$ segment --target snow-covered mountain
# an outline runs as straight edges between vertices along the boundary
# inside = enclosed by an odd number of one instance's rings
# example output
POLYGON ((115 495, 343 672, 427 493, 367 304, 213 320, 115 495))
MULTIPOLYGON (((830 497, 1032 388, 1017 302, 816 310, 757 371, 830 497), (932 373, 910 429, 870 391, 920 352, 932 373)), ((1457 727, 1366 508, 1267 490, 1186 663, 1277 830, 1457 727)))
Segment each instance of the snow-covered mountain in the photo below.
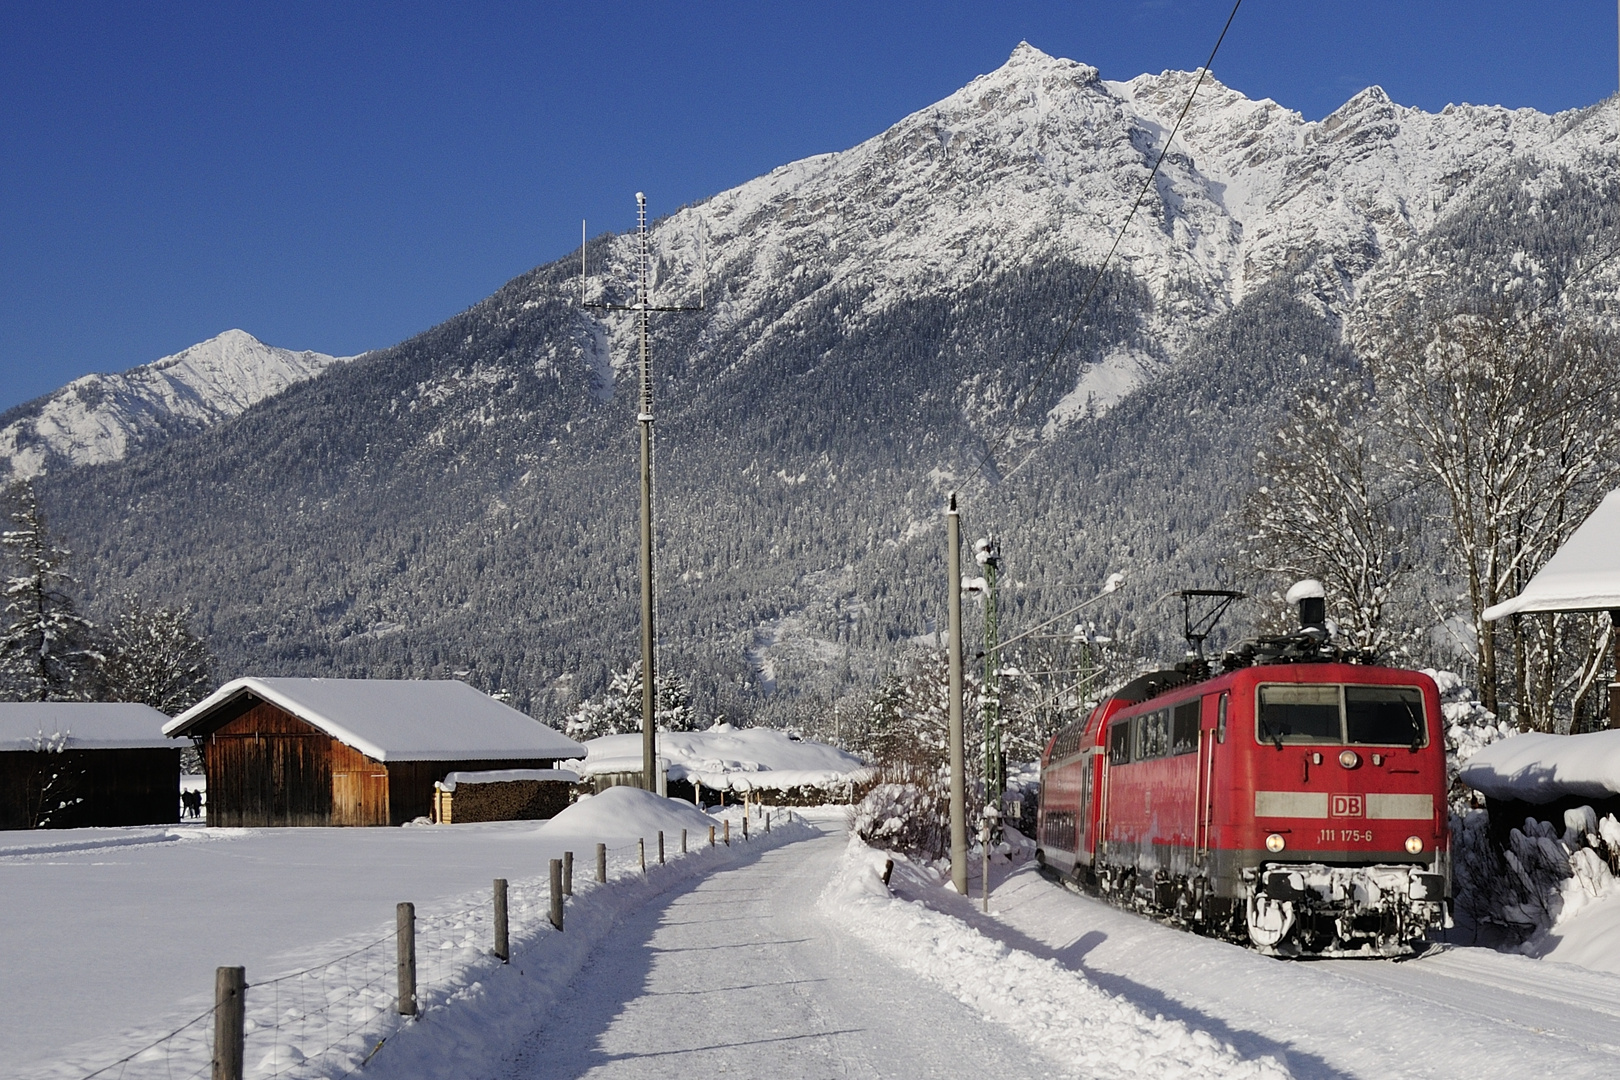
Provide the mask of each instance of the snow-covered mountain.
POLYGON ((168 357, 116 374, 92 374, 79 378, 58 390, 0 415, 0 480, 31 478, 65 467, 114 461, 178 435, 189 434, 235 416, 252 405, 349 358, 272 347, 235 328, 168 357))
MULTIPOLYGON (((669 300, 697 298, 698 236, 704 236, 710 277, 742 283, 718 299, 723 320, 742 325, 757 316, 770 290, 785 279, 815 277, 818 285, 797 300, 807 310, 821 294, 858 290, 865 299, 841 315, 851 325, 866 324, 908 297, 958 291, 987 275, 1055 256, 1095 265, 1110 249, 1195 83, 1197 73, 1171 71, 1120 82, 1102 80, 1095 68, 1020 44, 1004 66, 847 151, 807 158, 673 214, 653 230, 663 290, 669 300)), ((1328 117, 1314 122, 1268 99, 1252 100, 1209 77, 1204 81, 1146 200, 1119 241, 1114 262, 1145 285, 1154 303, 1148 322, 1158 347, 1173 354, 1190 331, 1267 283, 1280 281, 1336 320, 1351 314, 1363 287, 1384 260, 1474 196, 1480 183, 1514 161, 1554 172, 1560 166, 1614 172, 1620 109, 1615 100, 1552 116, 1532 110, 1452 104, 1437 114, 1395 104, 1378 86, 1362 91, 1328 117)), ((633 248, 627 235, 598 269, 595 288, 631 279, 633 248)), ((1101 378, 1111 400, 1139 378, 1143 365, 1116 358, 1101 378)), ((613 323, 617 364, 635 355, 617 340, 629 331, 628 318, 613 323)), ((795 323, 791 311, 761 328, 761 338, 795 323)))

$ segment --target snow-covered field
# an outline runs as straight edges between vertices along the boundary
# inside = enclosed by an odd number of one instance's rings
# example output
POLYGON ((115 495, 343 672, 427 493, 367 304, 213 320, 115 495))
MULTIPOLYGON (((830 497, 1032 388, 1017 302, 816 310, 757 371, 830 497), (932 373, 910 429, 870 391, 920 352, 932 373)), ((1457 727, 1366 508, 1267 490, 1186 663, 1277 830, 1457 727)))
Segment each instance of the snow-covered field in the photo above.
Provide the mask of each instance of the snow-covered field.
MULTIPOLYGON (((7 913, 0 932, 0 1056, 6 1076, 81 1077, 150 1043, 210 1008, 215 966, 244 965, 248 980, 248 1075, 341 1075, 393 1028, 395 904, 415 902, 424 1018, 380 1053, 369 1071, 386 1075, 433 1075, 435 1063, 484 1054, 489 1038, 477 1017, 531 1010, 573 972, 622 911, 685 879, 806 832, 779 810, 768 838, 755 818, 751 843, 742 844, 739 814, 731 811, 733 847, 707 851, 707 825, 722 823, 686 805, 616 788, 542 824, 527 822, 392 829, 208 829, 187 826, 0 834, 0 895, 7 913), (548 861, 575 852, 574 887, 562 936, 546 926, 548 861), (513 964, 504 971, 491 956, 490 881, 509 878, 513 964), (594 892, 594 850, 597 842, 610 844, 613 880, 607 890, 594 892), (645 839, 651 874, 644 880, 637 868, 636 840, 645 839), (670 864, 657 867, 656 835, 664 830, 670 864), (453 1001, 459 1019, 450 1025, 433 1019, 453 1001), (315 966, 308 976, 275 984, 273 978, 315 966), (338 1042, 328 1061, 301 1061, 338 1042), (693 856, 679 859, 682 828, 693 856)), ((207 1063, 205 1022, 112 1075, 186 1077, 207 1063)))

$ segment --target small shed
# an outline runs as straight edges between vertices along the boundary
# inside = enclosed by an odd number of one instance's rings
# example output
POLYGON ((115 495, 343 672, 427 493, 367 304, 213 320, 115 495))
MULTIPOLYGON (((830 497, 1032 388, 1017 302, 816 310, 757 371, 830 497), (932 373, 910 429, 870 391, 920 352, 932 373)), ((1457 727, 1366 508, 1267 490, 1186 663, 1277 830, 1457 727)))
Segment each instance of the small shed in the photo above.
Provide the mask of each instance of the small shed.
POLYGON ((180 749, 161 731, 170 718, 147 705, 128 703, 39 702, 35 703, 0 703, 0 829, 94 827, 176 823, 179 819, 180 749))
POLYGON ((190 737, 198 746, 207 778, 208 822, 211 826, 359 826, 403 824, 433 812, 435 784, 454 772, 552 768, 558 759, 580 756, 583 747, 547 726, 457 680, 359 680, 295 678, 241 678, 229 683, 163 727, 169 737, 190 737))
POLYGON ((1620 488, 1607 494, 1595 511, 1578 527, 1518 595, 1488 608, 1482 614, 1487 622, 1519 614, 1557 612, 1608 612, 1610 624, 1609 634, 1614 658, 1614 677, 1609 686, 1610 729, 1620 729, 1620 540, 1620 488))

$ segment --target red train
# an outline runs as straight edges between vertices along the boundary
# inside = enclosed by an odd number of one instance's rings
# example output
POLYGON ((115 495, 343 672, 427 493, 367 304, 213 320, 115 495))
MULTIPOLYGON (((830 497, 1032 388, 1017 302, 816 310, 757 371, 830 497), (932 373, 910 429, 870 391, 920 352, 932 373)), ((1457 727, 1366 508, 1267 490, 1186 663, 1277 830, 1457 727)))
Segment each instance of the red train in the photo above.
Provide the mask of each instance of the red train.
POLYGON ((1137 678, 1052 739, 1043 755, 1037 857, 1045 868, 1117 903, 1204 933, 1250 943, 1265 953, 1286 956, 1397 956, 1419 951, 1429 929, 1449 925, 1450 867, 1443 734, 1437 687, 1422 672, 1374 666, 1327 645, 1319 599, 1302 603, 1302 630, 1288 637, 1263 639, 1223 658, 1223 673, 1211 677, 1202 661, 1137 678))

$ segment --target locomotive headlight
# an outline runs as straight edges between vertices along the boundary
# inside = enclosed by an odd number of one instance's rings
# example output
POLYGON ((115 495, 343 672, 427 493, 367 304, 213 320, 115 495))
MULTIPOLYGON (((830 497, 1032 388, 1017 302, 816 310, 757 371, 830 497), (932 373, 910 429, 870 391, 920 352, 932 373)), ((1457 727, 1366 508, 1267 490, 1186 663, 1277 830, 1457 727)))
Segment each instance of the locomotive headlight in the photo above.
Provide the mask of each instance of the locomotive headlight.
POLYGON ((1346 769, 1354 769, 1359 765, 1360 761, 1359 755, 1354 750, 1346 749, 1339 755, 1338 760, 1341 766, 1346 769))
POLYGON ((1405 842, 1405 850, 1410 854, 1415 855, 1420 854, 1423 850, 1424 844, 1422 839, 1417 836, 1409 836, 1405 842))
POLYGON ((1266 837, 1265 845, 1268 851, 1272 853, 1278 853, 1284 850, 1286 843, 1285 839, 1280 833, 1272 833, 1266 837))

